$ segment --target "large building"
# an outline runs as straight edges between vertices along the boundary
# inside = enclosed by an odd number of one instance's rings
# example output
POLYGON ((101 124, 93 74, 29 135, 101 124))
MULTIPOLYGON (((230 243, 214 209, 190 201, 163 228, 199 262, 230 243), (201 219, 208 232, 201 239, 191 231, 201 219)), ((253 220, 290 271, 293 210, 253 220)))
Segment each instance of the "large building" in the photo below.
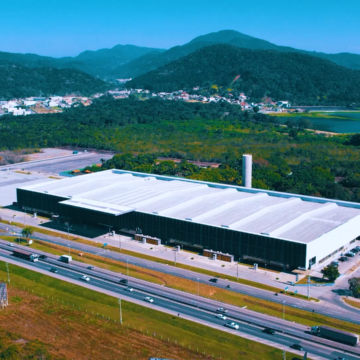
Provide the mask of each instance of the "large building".
POLYGON ((360 234, 360 204, 314 197, 304 196, 172 177, 138 173, 119 170, 108 170, 103 172, 17 188, 17 199, 18 205, 28 210, 56 215, 64 221, 70 219, 72 223, 95 224, 108 227, 117 232, 134 234, 139 233, 160 238, 165 243, 196 249, 200 252, 205 249, 231 254, 237 259, 246 259, 256 262, 271 264, 286 269, 309 268, 322 264, 325 260, 346 250, 360 234))

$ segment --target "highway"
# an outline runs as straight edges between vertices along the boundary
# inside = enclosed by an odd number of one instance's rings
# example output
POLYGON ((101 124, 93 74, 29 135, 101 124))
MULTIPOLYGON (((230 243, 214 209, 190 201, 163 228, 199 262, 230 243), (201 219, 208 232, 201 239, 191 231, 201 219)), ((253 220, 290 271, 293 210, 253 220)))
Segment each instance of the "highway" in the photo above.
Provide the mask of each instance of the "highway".
MULTIPOLYGON (((274 343, 281 348, 288 347, 293 344, 299 344, 308 352, 310 357, 318 357, 328 359, 333 359, 342 356, 348 359, 360 359, 360 349, 337 343, 310 335, 304 332, 309 329, 304 326, 236 307, 169 288, 109 271, 97 268, 91 270, 87 269, 87 265, 73 261, 70 265, 60 262, 55 256, 48 254, 48 258, 34 263, 29 261, 16 258, 11 255, 12 249, 7 245, 0 244, 0 257, 3 261, 10 260, 14 261, 21 266, 30 266, 35 269, 40 269, 48 271, 54 266, 59 270, 58 274, 72 281, 78 281, 81 276, 85 274, 91 278, 89 284, 100 289, 116 292, 120 298, 124 296, 133 300, 142 301, 145 296, 150 296, 154 299, 154 303, 165 311, 171 310, 180 313, 180 316, 186 316, 199 323, 217 325, 222 330, 237 333, 263 343, 274 343), (228 309, 226 321, 215 318, 216 309, 223 306, 228 309), (239 331, 228 329, 223 325, 229 321, 235 321, 241 326, 239 331), (130 286, 135 290, 131 292, 124 290, 126 286, 119 284, 119 279, 128 279, 130 286), (265 326, 276 329, 276 335, 269 335, 262 332, 265 326)), ((36 253, 42 254, 44 252, 36 251, 36 253)), ((55 274, 48 272, 50 276, 55 274)), ((85 282, 80 284, 86 286, 85 282)), ((21 246, 20 248, 30 249, 21 246)), ((144 300, 144 305, 148 304, 144 300)))
MULTIPOLYGON (((281 304, 285 301, 287 306, 296 308, 311 312, 313 311, 317 313, 353 323, 360 324, 360 314, 358 310, 344 305, 343 307, 323 301, 319 302, 311 302, 297 298, 280 294, 276 297, 274 293, 268 291, 230 281, 219 279, 218 283, 209 282, 210 276, 164 264, 159 263, 103 249, 93 246, 82 244, 56 237, 42 234, 35 231, 31 238, 37 239, 51 243, 61 245, 67 248, 69 244, 72 251, 86 252, 122 262, 157 271, 179 277, 221 288, 226 288, 227 284, 232 284, 229 290, 261 299, 270 301, 281 304)), ((21 229, 16 227, 0 223, 0 229, 9 229, 8 235, 11 231, 20 233, 21 229)))

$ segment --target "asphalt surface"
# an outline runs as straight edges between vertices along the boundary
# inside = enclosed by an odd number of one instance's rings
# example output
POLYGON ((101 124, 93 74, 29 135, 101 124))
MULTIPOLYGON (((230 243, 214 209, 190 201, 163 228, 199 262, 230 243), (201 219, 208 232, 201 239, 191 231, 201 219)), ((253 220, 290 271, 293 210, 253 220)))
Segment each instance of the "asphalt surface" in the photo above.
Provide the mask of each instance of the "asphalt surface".
MULTIPOLYGON (((32 238, 67 247, 70 245, 71 249, 77 252, 86 252, 107 258, 116 260, 145 268, 154 270, 168 274, 191 280, 221 288, 226 288, 227 284, 232 284, 229 290, 261 299, 270 301, 281 304, 285 301, 287 306, 296 308, 311 312, 313 311, 317 313, 353 323, 360 324, 360 314, 358 310, 350 307, 342 303, 336 304, 332 304, 324 302, 311 302, 290 296, 279 294, 276 297, 274 293, 268 291, 230 281, 219 279, 218 283, 210 282, 211 277, 195 272, 147 260, 118 253, 84 244, 34 232, 32 238)), ((0 223, 0 229, 4 229, 8 228, 10 232, 13 231, 20 233, 21 229, 16 227, 0 223)))
POLYGON ((100 163, 100 159, 109 159, 113 157, 113 154, 82 153, 77 155, 67 156, 62 158, 48 159, 41 160, 33 162, 27 162, 10 165, 7 165, 6 168, 15 169, 25 169, 31 171, 36 171, 48 173, 60 173, 58 172, 73 170, 86 167, 87 166, 100 163))
MULTIPOLYGON (((58 274, 72 280, 77 280, 85 274, 89 276, 91 285, 98 288, 118 293, 119 297, 124 294, 128 297, 140 301, 149 296, 154 300, 154 304, 164 309, 177 312, 182 316, 186 315, 201 323, 210 323, 216 325, 225 326, 230 321, 235 321, 241 328, 232 332, 240 332, 256 338, 261 342, 271 341, 281 347, 288 347, 294 344, 300 344, 304 350, 318 357, 329 359, 333 359, 341 356, 347 359, 360 359, 360 349, 316 337, 305 333, 306 327, 259 314, 227 305, 226 321, 216 318, 216 309, 225 305, 219 302, 207 299, 190 294, 129 277, 98 268, 88 270, 86 264, 75 262, 67 264, 61 262, 54 256, 48 253, 48 258, 34 263, 29 261, 17 258, 10 254, 14 250, 3 242, 0 246, 0 255, 3 260, 10 259, 15 260, 20 266, 24 264, 47 271, 54 267, 58 268, 58 274), (134 292, 125 291, 126 285, 119 285, 120 278, 127 279, 134 292), (265 326, 276 329, 275 335, 269 335, 262 332, 265 326)), ((44 253, 37 250, 36 253, 44 253)), ((50 271, 48 275, 54 275, 50 271)))

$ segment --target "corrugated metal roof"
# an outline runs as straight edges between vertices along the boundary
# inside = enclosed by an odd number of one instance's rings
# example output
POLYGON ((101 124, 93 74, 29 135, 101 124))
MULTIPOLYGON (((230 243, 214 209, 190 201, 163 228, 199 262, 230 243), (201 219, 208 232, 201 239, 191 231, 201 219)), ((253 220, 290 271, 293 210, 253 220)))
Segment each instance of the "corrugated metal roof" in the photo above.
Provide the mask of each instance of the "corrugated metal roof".
POLYGON ((23 189, 47 193, 62 197, 69 198, 64 204, 105 212, 116 216, 131 211, 135 211, 220 227, 225 227, 233 230, 265 235, 305 243, 309 242, 347 222, 355 217, 360 217, 360 204, 262 190, 169 177, 135 173, 116 170, 110 170, 84 176, 65 179, 55 182, 44 183, 21 187, 23 189))

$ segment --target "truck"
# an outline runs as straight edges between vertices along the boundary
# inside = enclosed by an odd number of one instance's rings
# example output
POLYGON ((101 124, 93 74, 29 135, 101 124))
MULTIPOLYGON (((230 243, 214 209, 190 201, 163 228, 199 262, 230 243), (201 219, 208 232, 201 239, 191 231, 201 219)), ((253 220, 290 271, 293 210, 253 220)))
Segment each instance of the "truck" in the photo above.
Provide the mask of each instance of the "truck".
POLYGON ((72 261, 72 257, 68 255, 62 255, 58 260, 65 263, 70 263, 72 261))
POLYGON ((359 340, 359 335, 332 328, 327 326, 312 326, 311 329, 311 334, 313 334, 330 340, 340 342, 348 345, 355 346, 358 344, 359 340))
POLYGON ((17 249, 13 251, 13 256, 27 260, 34 262, 37 262, 38 260, 38 255, 36 254, 31 253, 31 252, 19 249, 17 249))

